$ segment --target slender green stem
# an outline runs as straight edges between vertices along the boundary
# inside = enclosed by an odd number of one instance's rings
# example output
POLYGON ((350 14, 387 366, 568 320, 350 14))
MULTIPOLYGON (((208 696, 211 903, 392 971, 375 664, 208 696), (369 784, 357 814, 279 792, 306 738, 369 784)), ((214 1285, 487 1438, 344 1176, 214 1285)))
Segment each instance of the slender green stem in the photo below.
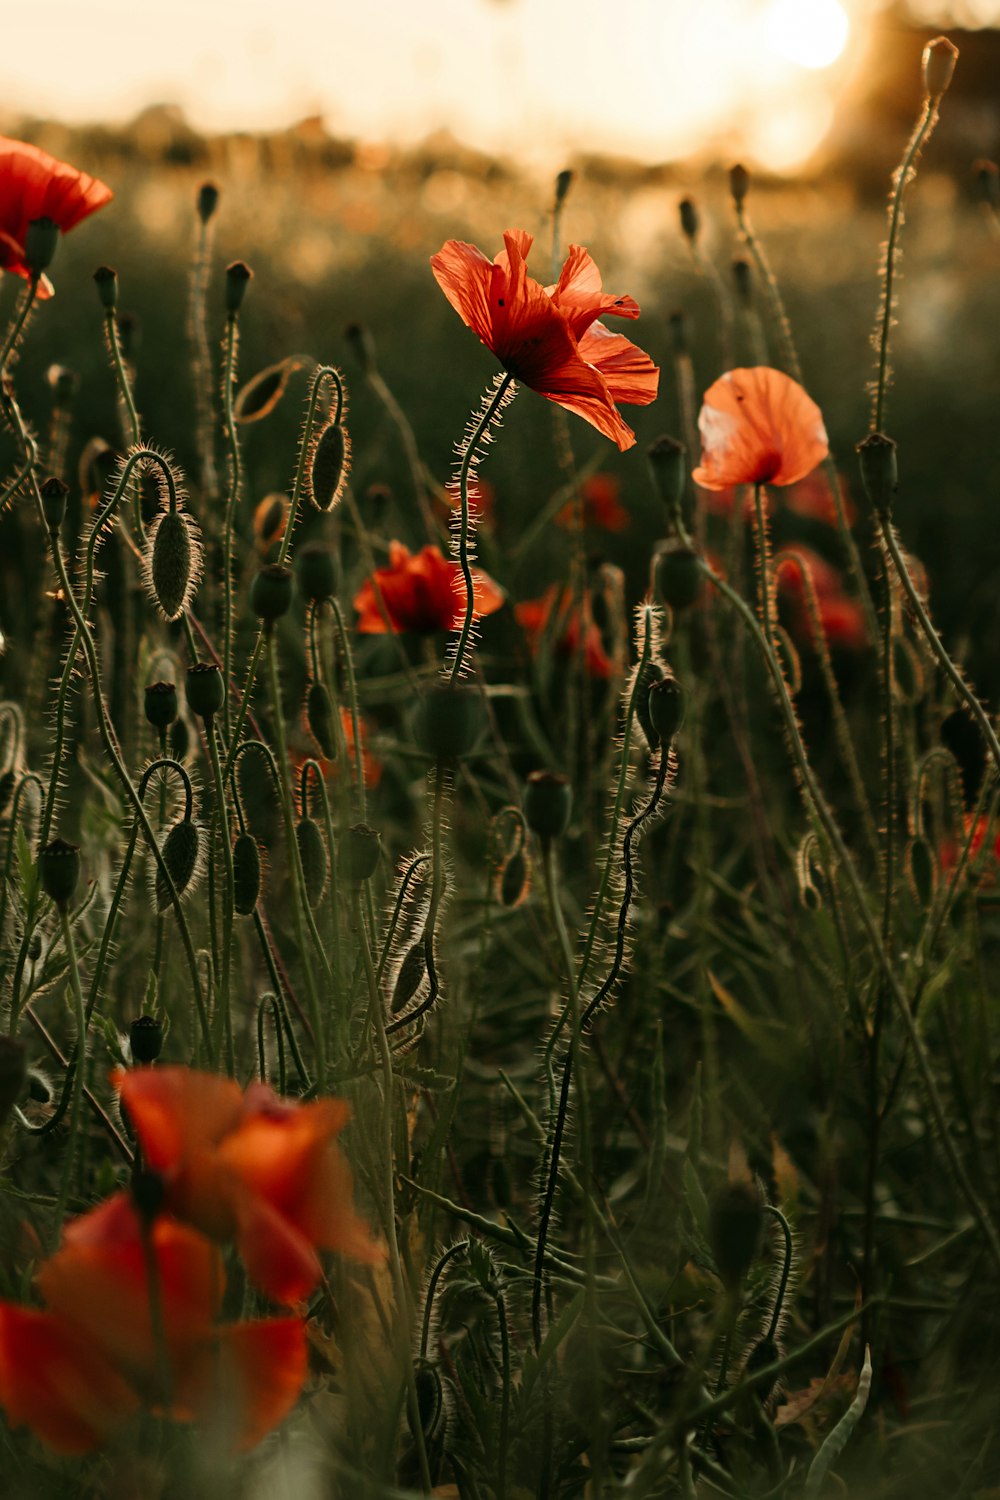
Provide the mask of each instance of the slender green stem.
POLYGON ((16 347, 31 312, 36 302, 39 283, 39 277, 33 275, 23 293, 20 306, 11 324, 0 352, 0 376, 6 375, 7 362, 12 352, 16 347))
POLYGON ((69 1140, 66 1148, 53 1224, 52 1237, 54 1246, 58 1242, 71 1190, 77 1159, 78 1139, 81 1127, 81 1114, 86 1066, 86 1046, 87 1020, 72 923, 66 905, 61 905, 59 909, 60 925, 67 958, 69 978, 74 1005, 76 1029, 76 1054, 69 1122, 69 1140))
POLYGON ((205 725, 212 768, 216 803, 215 825, 218 829, 223 852, 224 874, 220 1002, 223 1012, 228 1072, 232 1078, 235 1074, 235 1062, 231 994, 231 956, 235 910, 235 886, 232 841, 222 768, 217 727, 213 719, 205 725))
POLYGON ((230 696, 228 687, 231 680, 233 660, 233 603, 234 579, 233 536, 236 513, 239 501, 242 476, 241 457, 234 412, 233 395, 237 379, 238 314, 229 314, 227 323, 222 382, 224 427, 229 457, 228 490, 224 514, 222 566, 223 606, 223 672, 226 685, 225 721, 228 738, 230 721, 230 696))
POLYGON ((452 660, 449 679, 453 685, 468 669, 467 655, 473 626, 475 599, 473 578, 469 558, 471 523, 469 501, 469 482, 472 469, 478 457, 479 444, 515 390, 512 374, 506 373, 498 378, 491 398, 483 403, 483 407, 468 436, 464 439, 458 477, 460 505, 460 520, 458 540, 458 559, 465 587, 465 609, 463 622, 452 660))

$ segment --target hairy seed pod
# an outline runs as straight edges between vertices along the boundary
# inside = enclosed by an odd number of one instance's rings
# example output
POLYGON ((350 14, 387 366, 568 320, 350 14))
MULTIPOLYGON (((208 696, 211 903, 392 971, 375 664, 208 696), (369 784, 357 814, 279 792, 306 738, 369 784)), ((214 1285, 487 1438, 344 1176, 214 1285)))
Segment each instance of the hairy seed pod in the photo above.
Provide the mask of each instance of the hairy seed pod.
POLYGON ((131 1022, 129 1030, 129 1042, 133 1062, 139 1065, 147 1065, 157 1060, 162 1049, 163 1039, 163 1027, 161 1022, 153 1016, 145 1014, 136 1018, 131 1022))
POLYGON ((234 403, 234 414, 237 422, 246 425, 263 419, 272 412, 285 394, 290 376, 301 367, 300 362, 291 357, 261 371, 241 388, 234 403))
POLYGON ((391 1002, 391 1011, 394 1016, 401 1014, 406 1010, 416 995, 427 974, 426 956, 423 939, 411 944, 404 956, 394 985, 391 1002))
POLYGON ((654 683, 648 694, 648 711, 650 720, 658 738, 664 744, 669 746, 680 727, 684 716, 684 693, 679 683, 672 677, 664 677, 661 681, 654 683))
POLYGON ((651 688, 665 677, 664 669, 657 661, 650 659, 641 671, 640 676, 635 688, 635 713, 642 731, 651 750, 656 748, 659 742, 659 736, 653 725, 649 710, 649 693, 651 688))
POLYGON ((38 858, 38 871, 42 889, 62 912, 66 910, 79 882, 82 868, 79 846, 57 838, 40 851, 38 858))
POLYGON ((316 441, 311 454, 309 469, 309 489, 312 502, 319 511, 330 512, 341 498, 350 468, 350 440, 346 429, 342 424, 330 422, 323 430, 316 441))
POLYGON ((192 713, 206 721, 211 721, 224 705, 226 696, 225 681, 220 667, 215 662, 203 663, 199 662, 187 669, 185 683, 187 704, 192 713))
POLYGON ((696 603, 701 594, 704 580, 697 553, 679 541, 672 541, 659 551, 655 560, 655 580, 657 592, 663 601, 675 610, 685 610, 696 603))
POLYGON ((546 771, 536 771, 529 774, 523 798, 523 809, 526 822, 530 830, 543 839, 552 839, 562 837, 568 827, 572 809, 572 790, 567 777, 546 771))
POLYGON ((166 730, 174 723, 178 712, 178 699, 176 683, 167 681, 157 681, 147 685, 144 691, 144 709, 145 717, 152 727, 158 730, 166 730))
POLYGON ((436 1367, 425 1361, 420 1361, 415 1365, 414 1372, 418 1416, 425 1439, 432 1441, 439 1437, 445 1425, 447 1416, 441 1379, 436 1367))
POLYGON ((311 542, 298 549, 295 562, 300 590, 309 602, 322 603, 336 595, 338 584, 337 560, 331 548, 323 542, 311 542))
POLYGON ((321 899, 326 885, 328 866, 326 845, 319 825, 311 817, 302 817, 296 826, 296 837, 305 885, 306 898, 310 907, 315 908, 321 899))
POLYGON ((198 551, 190 518, 178 510, 166 510, 155 520, 149 535, 148 579, 152 595, 167 620, 173 620, 181 614, 188 600, 198 567, 198 551))
POLYGON ((250 600, 252 610, 263 623, 270 624, 285 615, 291 607, 293 588, 293 575, 290 567, 276 563, 266 565, 257 573, 251 585, 250 600))
POLYGON ((413 721, 416 739, 421 749, 436 760, 455 760, 471 751, 479 737, 482 727, 482 705, 478 688, 471 684, 452 685, 438 683, 427 690, 417 705, 413 721))
MULTIPOLYGON (((199 827, 192 819, 184 817, 178 820, 169 830, 161 846, 162 859, 178 895, 182 895, 194 876, 198 861, 201 844, 199 827)), ((164 911, 171 902, 170 890, 162 872, 157 865, 155 884, 156 901, 158 913, 164 911)))
POLYGON ((257 840, 246 831, 236 838, 233 849, 234 907, 237 915, 248 916, 253 914, 259 898, 261 886, 261 858, 257 840))
POLYGON ((312 682, 307 694, 305 713, 307 726, 324 759, 333 759, 336 752, 334 733, 334 713, 332 701, 328 690, 322 682, 312 682))
POLYGON ((501 873, 499 885, 499 898, 502 905, 507 908, 514 908, 521 904, 525 898, 530 884, 528 861, 522 848, 514 853, 505 863, 501 873))

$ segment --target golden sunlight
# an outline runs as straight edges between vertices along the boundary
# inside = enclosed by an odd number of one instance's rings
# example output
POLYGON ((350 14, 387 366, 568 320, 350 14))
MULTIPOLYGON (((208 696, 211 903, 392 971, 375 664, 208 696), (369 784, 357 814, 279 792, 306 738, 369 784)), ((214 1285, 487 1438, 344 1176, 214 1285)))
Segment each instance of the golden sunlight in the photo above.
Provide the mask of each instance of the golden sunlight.
POLYGON ((808 69, 820 69, 829 66, 841 55, 847 42, 849 23, 845 9, 835 0, 771 0, 765 21, 769 45, 780 55, 808 69))

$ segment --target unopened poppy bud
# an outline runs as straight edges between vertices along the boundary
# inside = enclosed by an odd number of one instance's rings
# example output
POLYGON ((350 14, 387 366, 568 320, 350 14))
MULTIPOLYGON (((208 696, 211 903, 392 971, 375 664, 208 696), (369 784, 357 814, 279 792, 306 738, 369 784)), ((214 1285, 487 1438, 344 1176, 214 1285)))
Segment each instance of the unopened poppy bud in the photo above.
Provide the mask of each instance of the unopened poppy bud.
POLYGON ((106 311, 112 311, 117 307, 118 293, 118 279, 116 270, 106 265, 100 265, 94 273, 94 279, 100 301, 106 311))
POLYGON ((129 1035, 129 1042, 133 1062, 138 1065, 148 1065, 155 1061, 161 1053, 163 1040, 163 1030, 162 1023, 152 1015, 141 1015, 130 1022, 129 1035))
POLYGON ((51 476, 45 480, 40 489, 43 511, 47 527, 51 533, 58 533, 64 520, 68 487, 62 480, 55 476, 51 476))
POLYGON ((192 712, 207 722, 211 722, 224 705, 226 694, 225 684, 221 668, 215 663, 199 663, 188 668, 186 675, 186 696, 188 705, 192 712))
POLYGON ((25 260, 29 268, 34 274, 39 275, 51 264, 58 247, 60 230, 55 221, 46 216, 30 220, 25 237, 25 260))
POLYGON ((414 729, 418 744, 430 756, 437 760, 455 760, 470 752, 479 737, 482 726, 482 707, 478 689, 470 684, 440 684, 430 687, 418 704, 414 719, 414 729))
POLYGON ((359 322, 351 322, 345 328, 344 333, 365 375, 371 375, 376 368, 376 349, 373 337, 367 326, 359 322))
POLYGON ((888 517, 891 513, 893 501, 898 484, 897 445, 893 440, 880 433, 870 433, 856 448, 859 458, 862 481, 868 499, 878 515, 888 517))
POLYGON ((366 823, 357 823, 348 828, 340 839, 340 852, 342 868, 347 878, 356 884, 369 880, 377 869, 381 851, 380 833, 366 823))
POLYGON ((668 747, 682 725, 685 707, 683 690, 675 678, 666 675, 661 681, 653 683, 648 696, 648 707, 649 719, 660 742, 668 747))
POLYGON ((727 1289, 735 1291, 751 1266, 759 1250, 764 1224, 764 1210, 760 1192, 755 1183, 738 1180, 726 1184, 713 1195, 709 1206, 708 1239, 718 1273, 727 1289))
POLYGON ((665 673, 661 665, 655 660, 650 660, 640 669, 638 680, 635 685, 635 713, 650 748, 655 749, 659 742, 659 736, 653 725, 649 712, 649 692, 654 685, 664 679, 665 673))
POLYGON ((987 159, 981 159, 975 163, 974 168, 977 184, 982 201, 992 208, 1000 210, 1000 170, 995 162, 987 159))
POLYGON ((169 738, 171 757, 182 764, 190 751, 190 734, 187 722, 182 716, 178 715, 171 726, 169 738))
POLYGON ((687 482, 687 451, 684 445, 670 436, 661 436, 647 449, 647 457, 655 486, 666 509, 668 517, 673 524, 679 519, 687 482))
POLYGON ((696 602, 702 591, 704 579, 697 552, 676 539, 660 549, 655 558, 654 576, 656 592, 662 600, 675 610, 687 609, 696 602))
POLYGON ((678 205, 680 224, 682 232, 693 245, 698 237, 700 230, 700 216, 695 202, 690 198, 683 198, 678 205))
POLYGON ((948 39, 942 36, 930 41, 924 49, 922 57, 922 74, 924 89, 928 99, 939 99, 949 87, 954 73, 959 51, 948 39))
POLYGON ((49 1081, 38 1068, 29 1068, 27 1076, 27 1091, 29 1099, 34 1103, 47 1106, 53 1099, 53 1090, 49 1081))
POLYGON ((523 810, 526 823, 530 830, 545 841, 561 837, 568 829, 572 808, 572 791, 568 779, 563 775, 546 771, 534 771, 528 776, 523 799, 523 810))
MULTIPOLYGON (((161 852, 163 863, 178 896, 182 895, 191 883, 198 867, 201 844, 200 830, 192 818, 182 817, 171 827, 162 843, 161 852)), ((164 912, 171 903, 172 899, 169 885, 162 871, 157 867, 155 885, 157 912, 164 912)))
POLYGON ((260 850, 256 839, 247 831, 237 837, 233 847, 234 911, 241 916, 251 916, 255 910, 261 890, 261 863, 260 850))
POLYGON ((249 380, 239 391, 234 404, 234 414, 237 422, 246 425, 261 421, 274 410, 286 392, 292 374, 301 368, 301 362, 294 358, 286 358, 277 364, 267 367, 249 380))
POLYGON ((38 857, 38 871, 42 889, 62 912, 66 910, 79 882, 82 866, 79 846, 57 838, 43 848, 38 857))
POLYGON ((173 724, 178 712, 178 696, 175 682, 159 681, 147 685, 144 691, 144 713, 149 724, 158 731, 166 731, 173 724))
POLYGON ((327 849, 319 825, 310 817, 302 817, 296 825, 296 837, 305 886, 306 899, 311 908, 315 908, 322 897, 326 885, 328 866, 327 849))
POLYGON ((175 619, 182 613, 190 599, 200 566, 200 549, 191 520, 185 513, 175 509, 162 512, 155 521, 150 537, 151 547, 147 549, 148 563, 147 584, 156 603, 167 620, 175 619))
POLYGON ((236 316, 240 309, 250 280, 252 279, 253 273, 249 266, 242 260, 236 260, 228 266, 225 273, 225 308, 227 315, 231 318, 236 316))
POLYGON ((394 986, 391 1001, 391 1012, 394 1016, 404 1012, 416 995, 427 974, 426 954, 424 940, 419 940, 409 947, 401 963, 394 986))
POLYGON ((253 520, 253 529, 258 551, 263 556, 283 539, 290 510, 290 501, 287 495, 280 492, 274 492, 265 496, 255 508, 253 520))
POLYGON ((299 549, 295 563, 300 590, 309 602, 322 603, 336 596, 338 586, 338 576, 337 561, 331 548, 323 542, 312 542, 299 549))
POLYGON ((555 183, 555 206, 557 210, 561 208, 565 202, 573 182, 574 174, 571 169, 563 169, 557 175, 555 183))
POLYGON ((313 448, 309 469, 309 488, 312 501, 319 511, 330 512, 340 499, 343 493, 350 467, 350 441, 346 428, 339 423, 330 422, 322 431, 313 448))
POLYGON ((732 263, 732 272, 736 293, 744 307, 752 306, 753 296, 753 284, 751 263, 744 257, 736 257, 732 263))
POLYGON ((250 599, 252 611, 268 626, 287 613, 292 603, 293 576, 291 567, 279 564, 270 564, 261 569, 254 578, 251 588, 250 599))
POLYGON ((748 192, 751 180, 749 170, 741 163, 736 163, 729 169, 729 184, 732 197, 737 209, 741 208, 748 192))
POLYGON ((202 223, 207 223, 214 215, 219 204, 220 190, 216 183, 207 180, 199 186, 197 198, 197 208, 198 216, 202 223))
POLYGON ((9 1036, 0 1036, 0 1124, 21 1098, 27 1078, 27 1055, 23 1044, 9 1036))
POLYGON ((307 694, 305 714, 307 726, 324 758, 333 759, 336 752, 336 746, 334 738, 334 719, 332 699, 326 686, 321 682, 312 682, 307 694))
POLYGON ((71 402, 77 391, 80 383, 78 374, 70 368, 59 364, 52 364, 47 371, 47 379, 53 394, 54 404, 59 407, 65 407, 71 402))

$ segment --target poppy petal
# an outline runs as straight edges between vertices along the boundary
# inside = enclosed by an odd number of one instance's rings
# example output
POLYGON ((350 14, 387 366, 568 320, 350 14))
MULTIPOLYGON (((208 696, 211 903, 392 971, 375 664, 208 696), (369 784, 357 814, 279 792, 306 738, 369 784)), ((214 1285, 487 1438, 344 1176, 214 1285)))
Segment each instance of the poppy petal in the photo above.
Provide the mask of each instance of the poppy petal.
POLYGON ((647 355, 623 335, 613 332, 597 321, 580 340, 579 349, 581 357, 601 374, 613 399, 631 404, 648 404, 655 399, 658 391, 659 370, 647 355))
POLYGON ((0 1401, 12 1426, 28 1426, 52 1449, 67 1456, 80 1456, 105 1443, 139 1406, 138 1397, 86 1336, 53 1314, 0 1302, 0 1401))
POLYGON ((196 1152, 212 1147, 237 1125, 242 1111, 242 1093, 235 1081, 186 1068, 167 1066, 116 1071, 112 1080, 118 1088, 142 1147, 147 1166, 167 1177, 196 1152))
POLYGON ((764 367, 730 370, 707 390, 699 419, 703 450, 701 465, 694 471, 693 480, 704 488, 716 490, 739 484, 762 484, 787 485, 805 477, 828 454, 828 442, 820 410, 797 383, 779 371, 764 367))
POLYGON ((491 347, 492 323, 490 312, 490 294, 494 265, 476 246, 450 239, 431 260, 432 271, 446 297, 467 326, 473 330, 483 342, 491 347))
POLYGON ((289 1414, 299 1396, 307 1376, 308 1356, 305 1323, 296 1317, 235 1324, 217 1331, 178 1376, 174 1409, 216 1429, 231 1449, 242 1453, 252 1449, 289 1414))
POLYGON ((288 1306, 295 1305, 309 1296, 321 1279, 322 1269, 318 1256, 307 1238, 285 1215, 251 1190, 238 1194, 236 1201, 236 1244, 251 1282, 275 1302, 288 1306))
POLYGON ((584 248, 578 245, 571 245, 562 269, 558 283, 549 290, 560 311, 566 318, 575 337, 579 340, 596 319, 605 313, 630 319, 638 318, 640 311, 638 304, 629 296, 618 297, 603 291, 601 276, 594 260, 584 248))

